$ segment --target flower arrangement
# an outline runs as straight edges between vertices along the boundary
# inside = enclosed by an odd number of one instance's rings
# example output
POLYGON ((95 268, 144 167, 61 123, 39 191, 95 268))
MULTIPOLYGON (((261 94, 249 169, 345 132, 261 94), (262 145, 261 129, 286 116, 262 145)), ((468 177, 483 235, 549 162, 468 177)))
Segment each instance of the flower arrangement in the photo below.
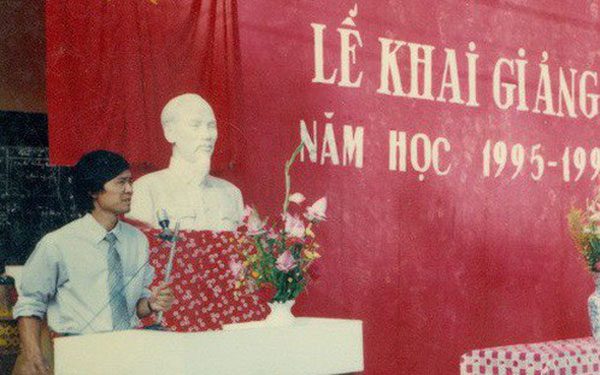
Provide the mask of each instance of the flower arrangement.
POLYGON ((270 287, 276 290, 271 302, 284 302, 293 300, 305 289, 311 278, 311 267, 314 261, 321 257, 318 252, 319 246, 315 240, 315 235, 312 229, 314 225, 326 219, 326 210, 327 202, 326 197, 321 198, 306 208, 302 216, 298 212, 306 198, 300 193, 290 194, 290 169, 304 144, 300 144, 285 165, 285 178, 286 188, 281 219, 272 221, 262 219, 255 208, 246 207, 244 218, 244 225, 241 229, 240 248, 240 260, 232 260, 229 265, 232 273, 236 280, 236 288, 245 286, 252 290, 270 287), (294 210, 290 210, 290 203, 295 204, 294 210))
POLYGON ((588 270, 595 273, 600 272, 600 191, 598 191, 592 200, 587 202, 586 210, 576 208, 572 208, 568 215, 568 221, 570 234, 579 252, 582 254, 588 270))

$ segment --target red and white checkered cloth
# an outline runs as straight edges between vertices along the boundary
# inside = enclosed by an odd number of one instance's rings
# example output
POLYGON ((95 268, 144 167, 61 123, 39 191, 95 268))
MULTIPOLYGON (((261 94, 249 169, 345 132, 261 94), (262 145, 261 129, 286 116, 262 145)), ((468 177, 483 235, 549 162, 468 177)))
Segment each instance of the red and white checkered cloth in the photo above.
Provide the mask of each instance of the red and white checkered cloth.
MULTIPOLYGON (((231 232, 191 231, 180 231, 179 237, 171 274, 171 287, 175 296, 175 301, 171 309, 163 315, 163 325, 172 330, 182 332, 190 332, 221 329, 224 324, 265 319, 269 311, 266 301, 261 299, 258 295, 245 293, 242 289, 236 290, 234 279, 229 268, 230 259, 239 259, 237 252, 239 234, 231 232)), ((150 245, 150 263, 155 268, 156 274, 153 286, 162 281, 169 256, 170 244, 158 239, 159 230, 139 227, 147 235, 150 245)), ((146 325, 154 323, 151 319, 146 319, 142 322, 146 325)))
POLYGON ((475 350, 462 355, 460 365, 461 375, 470 374, 517 375, 561 375, 584 374, 600 374, 600 345, 591 337, 564 340, 530 344, 523 344, 475 350))

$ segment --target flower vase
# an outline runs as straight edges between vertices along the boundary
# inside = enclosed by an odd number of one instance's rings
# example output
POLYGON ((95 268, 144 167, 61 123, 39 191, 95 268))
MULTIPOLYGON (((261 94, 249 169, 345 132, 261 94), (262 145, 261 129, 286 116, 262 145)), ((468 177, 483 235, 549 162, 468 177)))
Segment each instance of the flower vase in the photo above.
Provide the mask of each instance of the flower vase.
POLYGON ((593 336, 596 341, 600 342, 600 274, 594 274, 595 290, 588 299, 588 310, 592 331, 593 336))
POLYGON ((272 327, 287 326, 293 324, 295 318, 291 310, 291 309, 295 302, 295 300, 289 300, 285 302, 278 302, 276 301, 268 303, 271 311, 265 320, 265 325, 272 327))

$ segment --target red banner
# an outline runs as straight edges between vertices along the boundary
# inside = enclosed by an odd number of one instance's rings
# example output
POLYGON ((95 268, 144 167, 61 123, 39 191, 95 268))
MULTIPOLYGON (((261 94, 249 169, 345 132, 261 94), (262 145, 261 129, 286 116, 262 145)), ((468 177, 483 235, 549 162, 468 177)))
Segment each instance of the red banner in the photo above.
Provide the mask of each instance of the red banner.
POLYGON ((566 214, 572 204, 584 205, 594 186, 600 164, 598 144, 597 5, 549 2, 532 5, 521 2, 398 2, 301 1, 283 5, 246 0, 239 5, 245 116, 244 129, 248 145, 242 183, 246 201, 268 206, 276 213, 283 190, 283 162, 302 138, 315 148, 292 172, 292 191, 301 191, 311 200, 327 194, 330 220, 320 226, 322 246, 321 279, 297 302, 298 313, 364 320, 365 374, 457 374, 461 354, 477 348, 590 335, 585 302, 593 287, 567 233, 566 214))

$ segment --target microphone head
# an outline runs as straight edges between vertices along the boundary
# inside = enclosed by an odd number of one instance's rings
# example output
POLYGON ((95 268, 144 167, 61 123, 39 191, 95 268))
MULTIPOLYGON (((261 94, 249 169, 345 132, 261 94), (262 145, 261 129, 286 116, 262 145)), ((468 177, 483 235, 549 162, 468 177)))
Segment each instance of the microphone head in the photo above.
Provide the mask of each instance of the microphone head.
POLYGON ((169 229, 170 221, 166 210, 163 208, 164 209, 157 210, 156 214, 158 223, 162 230, 158 237, 163 240, 167 241, 171 240, 172 236, 173 236, 173 232, 169 229))
POLYGON ((167 220, 162 220, 158 222, 160 226, 163 231, 168 230, 169 230, 169 226, 170 222, 167 218, 167 220))
POLYGON ((169 227, 170 222, 169 217, 166 210, 163 207, 162 209, 156 211, 157 219, 157 220, 159 224, 163 230, 169 227))

